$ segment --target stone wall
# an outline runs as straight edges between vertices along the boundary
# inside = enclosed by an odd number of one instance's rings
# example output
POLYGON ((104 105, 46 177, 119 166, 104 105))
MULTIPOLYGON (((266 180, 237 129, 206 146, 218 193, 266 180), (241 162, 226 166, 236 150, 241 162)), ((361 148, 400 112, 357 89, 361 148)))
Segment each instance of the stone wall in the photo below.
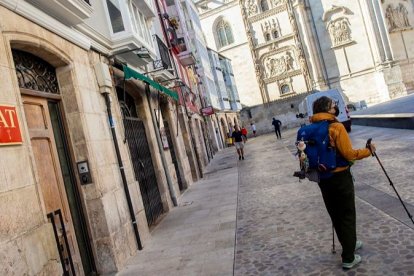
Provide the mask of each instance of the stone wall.
MULTIPOLYGON (((272 124, 272 118, 274 117, 282 122, 282 129, 287 129, 297 127, 301 124, 302 120, 295 117, 298 112, 298 106, 301 101, 309 94, 307 93, 303 93, 271 102, 266 105, 261 105, 245 108, 241 111, 240 116, 242 123, 246 126, 250 126, 250 123, 254 122, 256 126, 257 130, 257 135, 273 132, 274 128, 272 124)), ((249 132, 249 137, 253 134, 249 132)))

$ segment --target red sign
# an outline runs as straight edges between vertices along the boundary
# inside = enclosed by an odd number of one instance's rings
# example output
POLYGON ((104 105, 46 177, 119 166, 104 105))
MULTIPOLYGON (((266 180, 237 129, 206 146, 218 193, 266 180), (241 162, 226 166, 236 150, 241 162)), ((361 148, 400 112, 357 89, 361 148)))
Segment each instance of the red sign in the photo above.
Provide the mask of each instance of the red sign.
POLYGON ((16 111, 16 107, 12 106, 8 106, 0 105, 0 145, 5 145, 22 144, 22 139, 18 119, 16 111))
POLYGON ((213 114, 214 114, 214 110, 212 106, 207 106, 209 107, 206 107, 202 109, 201 110, 202 115, 205 116, 209 116, 213 114))

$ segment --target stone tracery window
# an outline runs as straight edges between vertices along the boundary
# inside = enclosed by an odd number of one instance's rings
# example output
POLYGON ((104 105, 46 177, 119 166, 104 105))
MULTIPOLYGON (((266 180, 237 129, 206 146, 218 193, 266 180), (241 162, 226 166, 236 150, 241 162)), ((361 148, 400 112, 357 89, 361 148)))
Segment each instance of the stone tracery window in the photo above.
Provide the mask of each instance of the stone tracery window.
POLYGON ((233 43, 234 43, 234 38, 233 36, 231 27, 229 23, 224 20, 222 20, 217 24, 216 29, 216 34, 218 39, 219 47, 219 48, 224 47, 233 43))
POLYGON ((260 3, 261 11, 263 12, 269 10, 269 6, 267 0, 261 0, 260 3))

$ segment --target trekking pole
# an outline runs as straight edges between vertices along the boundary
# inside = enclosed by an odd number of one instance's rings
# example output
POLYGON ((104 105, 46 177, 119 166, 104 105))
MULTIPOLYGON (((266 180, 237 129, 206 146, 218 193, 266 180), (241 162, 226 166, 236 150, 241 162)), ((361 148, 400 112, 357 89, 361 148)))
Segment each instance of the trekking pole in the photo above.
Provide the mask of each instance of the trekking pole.
POLYGON ((413 223, 414 224, 413 216, 411 215, 409 211, 406 207, 404 203, 396 189, 392 181, 388 175, 381 162, 376 153, 377 152, 372 152, 371 149, 370 145, 371 145, 372 138, 369 138, 367 141, 366 146, 371 152, 372 156, 375 156, 378 162, 386 176, 390 184, 394 190, 404 208, 407 213, 408 216, 413 223))
POLYGON ((332 224, 332 254, 335 254, 336 253, 335 246, 334 230, 334 227, 332 224))

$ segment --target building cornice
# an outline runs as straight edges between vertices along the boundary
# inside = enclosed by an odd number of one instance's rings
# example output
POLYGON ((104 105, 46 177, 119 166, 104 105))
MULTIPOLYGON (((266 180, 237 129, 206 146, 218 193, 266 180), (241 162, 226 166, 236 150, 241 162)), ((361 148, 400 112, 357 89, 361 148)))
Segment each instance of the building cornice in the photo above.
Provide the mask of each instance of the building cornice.
POLYGON ((284 5, 280 5, 272 9, 250 17, 247 17, 248 22, 249 22, 253 23, 264 19, 277 14, 279 13, 287 10, 287 4, 282 4, 284 5))
POLYGON ((239 2, 238 0, 234 0, 224 4, 221 6, 214 9, 212 9, 203 13, 199 13, 200 19, 201 20, 216 14, 221 12, 229 8, 230 7, 236 6, 240 3, 239 2))
POLYGON ((295 70, 293 71, 281 74, 280 75, 265 79, 264 78, 264 83, 267 84, 275 82, 279 80, 286 79, 294 76, 301 75, 302 75, 302 71, 300 70, 295 70))
POLYGON ((218 54, 223 55, 223 53, 229 50, 236 48, 240 46, 242 46, 246 44, 248 44, 248 42, 242 42, 244 43, 240 43, 236 45, 232 45, 230 48, 230 46, 228 47, 222 48, 217 51, 218 54))
POLYGON ((0 0, 0 5, 1 5, 16 13, 33 22, 39 25, 61 37, 88 51, 91 47, 91 43, 89 39, 77 31, 63 24, 25 1, 13 0, 0 0))

